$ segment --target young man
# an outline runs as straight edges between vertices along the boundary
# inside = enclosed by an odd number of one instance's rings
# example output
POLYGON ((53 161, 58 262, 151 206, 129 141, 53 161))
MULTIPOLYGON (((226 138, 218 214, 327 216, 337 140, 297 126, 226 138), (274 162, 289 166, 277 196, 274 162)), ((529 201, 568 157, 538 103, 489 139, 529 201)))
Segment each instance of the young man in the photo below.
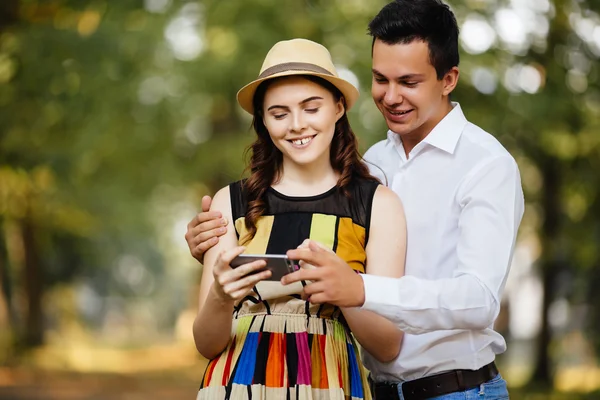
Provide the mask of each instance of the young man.
MULTIPOLYGON (((372 97, 390 127, 386 139, 376 144, 365 154, 365 159, 377 167, 371 170, 401 197, 405 208, 408 236, 405 277, 395 279, 356 274, 337 256, 312 242, 303 248, 289 251, 288 257, 302 260, 317 267, 298 271, 284 278, 283 283, 288 284, 299 280, 310 281, 304 288, 312 303, 330 303, 345 307, 358 307, 378 313, 395 322, 405 333, 401 352, 395 361, 382 365, 365 354, 365 363, 371 372, 375 398, 380 399, 455 399, 478 395, 482 399, 508 399, 506 383, 499 374, 494 363, 495 355, 504 352, 507 347, 502 336, 493 330, 510 264, 524 205, 518 168, 514 160, 496 139, 466 119, 459 105, 448 98, 459 80, 458 27, 454 16, 447 6, 437 0, 397 0, 384 7, 368 26, 373 39, 372 97)), ((218 240, 220 220, 213 213, 200 213, 188 226, 187 240, 193 255, 200 260, 204 251, 218 240)))

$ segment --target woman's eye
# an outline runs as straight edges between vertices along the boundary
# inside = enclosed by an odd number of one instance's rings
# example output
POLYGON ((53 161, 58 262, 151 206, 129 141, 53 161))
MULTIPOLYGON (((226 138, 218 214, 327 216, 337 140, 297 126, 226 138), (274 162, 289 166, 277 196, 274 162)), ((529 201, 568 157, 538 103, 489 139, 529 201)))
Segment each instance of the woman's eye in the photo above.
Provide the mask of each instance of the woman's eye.
POLYGON ((287 114, 277 114, 273 115, 276 120, 279 120, 284 118, 287 114))
POLYGON ((306 109, 305 111, 310 113, 314 113, 318 112, 319 108, 312 108, 310 109, 306 109))

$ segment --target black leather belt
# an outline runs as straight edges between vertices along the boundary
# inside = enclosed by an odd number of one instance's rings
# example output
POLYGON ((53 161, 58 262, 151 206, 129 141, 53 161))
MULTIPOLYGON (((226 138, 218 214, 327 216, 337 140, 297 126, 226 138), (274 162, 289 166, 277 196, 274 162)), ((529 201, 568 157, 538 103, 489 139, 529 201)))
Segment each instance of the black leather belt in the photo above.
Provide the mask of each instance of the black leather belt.
MULTIPOLYGON (((494 362, 493 362, 477 370, 454 370, 405 382, 401 385, 403 396, 405 400, 424 400, 451 393, 463 391, 474 388, 494 378, 498 374, 498 370, 494 362)), ((372 385, 374 399, 379 400, 399 400, 398 389, 399 384, 395 383, 379 383, 373 382, 372 385)))

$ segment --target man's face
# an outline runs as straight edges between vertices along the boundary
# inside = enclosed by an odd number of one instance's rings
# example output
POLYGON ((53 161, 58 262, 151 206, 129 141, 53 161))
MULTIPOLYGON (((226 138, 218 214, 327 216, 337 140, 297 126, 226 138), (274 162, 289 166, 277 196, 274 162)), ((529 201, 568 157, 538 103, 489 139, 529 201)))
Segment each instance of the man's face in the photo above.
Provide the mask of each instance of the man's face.
POLYGON ((390 130, 400 135, 404 140, 416 143, 423 139, 450 110, 447 97, 454 87, 458 78, 458 69, 454 68, 441 80, 437 79, 436 70, 430 62, 428 43, 419 40, 415 40, 407 44, 387 44, 377 39, 373 45, 372 68, 372 98, 385 119, 390 130))

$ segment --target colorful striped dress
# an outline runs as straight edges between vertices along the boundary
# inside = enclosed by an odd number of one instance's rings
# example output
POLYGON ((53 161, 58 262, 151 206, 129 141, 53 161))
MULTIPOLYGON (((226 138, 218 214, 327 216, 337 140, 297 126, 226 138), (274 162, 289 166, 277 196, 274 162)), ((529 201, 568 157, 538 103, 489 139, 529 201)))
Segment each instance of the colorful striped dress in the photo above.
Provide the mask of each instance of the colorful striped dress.
MULTIPOLYGON (((227 348, 207 366, 197 399, 300 399, 326 400, 331 399, 371 399, 366 374, 360 361, 359 349, 339 308, 328 304, 314 305, 300 298, 304 282, 285 286, 276 281, 262 281, 254 287, 253 292, 236 305, 233 316, 232 337, 227 348)), ((350 198, 336 187, 320 195, 308 197, 288 197, 270 188, 267 195, 267 212, 257 221, 257 233, 251 241, 244 243, 248 254, 283 254, 289 249, 295 248, 309 237, 329 247, 359 273, 365 273, 365 248, 368 237, 371 208, 377 182, 356 179, 348 190, 350 198)), ((243 180, 230 185, 232 212, 238 239, 241 243, 247 232, 244 221, 247 204, 243 192, 243 180)))

